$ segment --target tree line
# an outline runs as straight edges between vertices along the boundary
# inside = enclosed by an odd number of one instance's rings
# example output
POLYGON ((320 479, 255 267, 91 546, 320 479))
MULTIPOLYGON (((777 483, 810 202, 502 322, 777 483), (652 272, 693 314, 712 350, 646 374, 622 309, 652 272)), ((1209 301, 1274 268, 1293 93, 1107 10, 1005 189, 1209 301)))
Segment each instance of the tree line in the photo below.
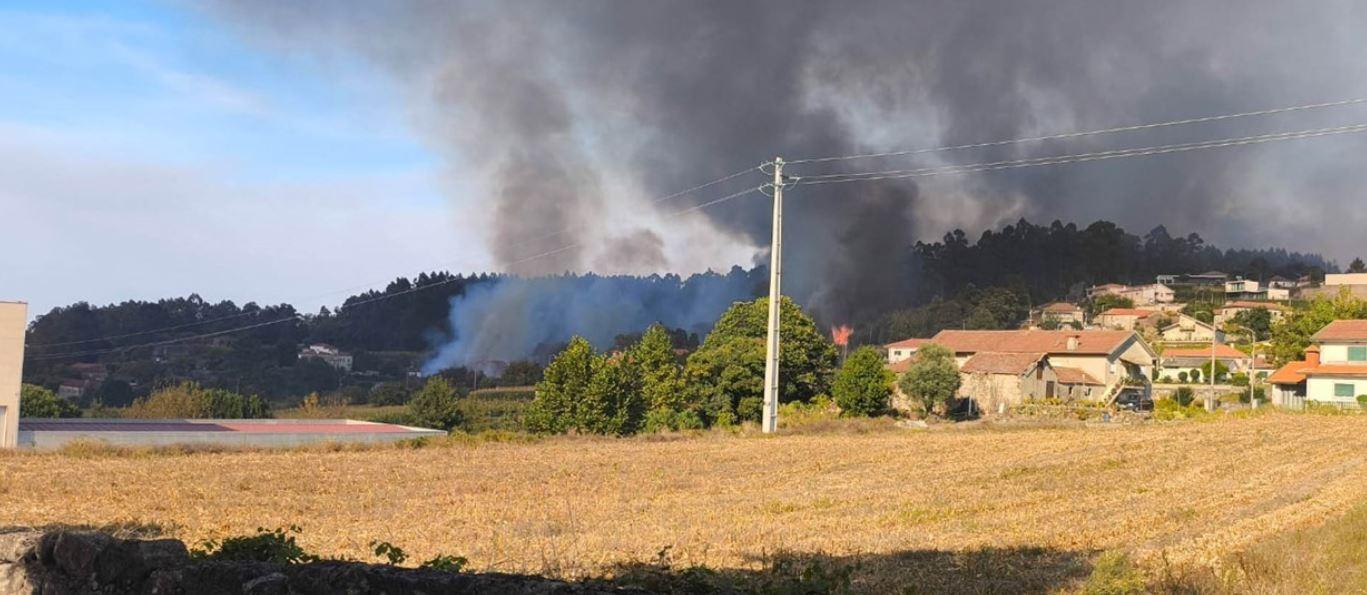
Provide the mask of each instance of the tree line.
MULTIPOLYGON (((198 296, 97 306, 82 302, 41 314, 28 329, 25 379, 54 390, 64 379, 81 378, 72 363, 104 364, 109 377, 89 387, 82 404, 128 405, 159 387, 185 380, 274 400, 297 398, 310 393, 343 394, 353 402, 391 403, 406 399, 419 385, 409 374, 423 363, 434 345, 454 339, 448 322, 452 300, 479 286, 500 283, 508 277, 488 274, 464 275, 436 272, 395 280, 383 289, 351 295, 339 306, 305 314, 289 304, 266 305, 206 300, 198 296), (345 374, 318 360, 298 358, 300 346, 326 342, 354 355, 354 373, 345 374), (284 322, 199 340, 138 347, 278 320, 284 322)), ((1078 296, 1089 285, 1106 282, 1151 282, 1158 273, 1192 273, 1212 269, 1264 279, 1273 274, 1291 277, 1337 270, 1321 256, 1276 249, 1220 249, 1207 245, 1198 235, 1172 236, 1160 225, 1141 237, 1103 220, 1084 227, 1056 222, 1044 227, 1023 220, 971 239, 960 229, 939 240, 907 247, 908 267, 889 267, 888 275, 906 275, 911 292, 895 300, 859 306, 850 321, 815 321, 822 330, 834 322, 854 323, 854 344, 878 344, 911 336, 929 336, 945 328, 993 329, 1015 327, 1038 304, 1078 296)), ((709 352, 740 349, 735 345, 714 345, 691 329, 671 329, 674 347, 709 352)), ((481 370, 459 368, 442 372, 456 388, 508 383, 481 370)), ((514 362, 512 381, 530 383, 540 380, 540 361, 514 362)), ((757 267, 740 274, 755 281, 752 296, 762 294, 764 271, 757 267)), ((659 284, 659 276, 617 278, 624 283, 659 284)), ((609 348, 619 352, 639 339, 623 334, 609 348)), ((546 346, 546 358, 566 345, 562 342, 546 346)), ((698 284, 679 283, 680 291, 694 291, 698 284)), ((732 408, 750 412, 752 401, 732 408)))

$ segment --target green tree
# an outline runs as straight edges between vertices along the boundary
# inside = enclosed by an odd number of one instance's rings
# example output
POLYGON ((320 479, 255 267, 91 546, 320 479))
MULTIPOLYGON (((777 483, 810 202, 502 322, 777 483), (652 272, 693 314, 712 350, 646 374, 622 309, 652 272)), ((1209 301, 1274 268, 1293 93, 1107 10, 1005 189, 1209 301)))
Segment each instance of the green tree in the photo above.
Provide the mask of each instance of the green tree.
POLYGON ((410 415, 414 423, 420 426, 440 429, 449 431, 461 423, 462 418, 457 391, 444 377, 437 375, 429 378, 422 388, 415 393, 408 404, 410 415))
POLYGON ((1360 273, 1367 272, 1367 265, 1359 256, 1351 262, 1348 271, 1350 273, 1360 273))
POLYGON ((368 402, 373 405, 403 405, 409 400, 410 394, 407 388, 400 382, 384 382, 378 384, 372 389, 368 398, 368 402))
POLYGON ((910 398, 919 402, 926 412, 944 415, 962 383, 953 354, 947 347, 932 343, 924 345, 917 351, 916 360, 899 380, 899 387, 910 398))
POLYGON ((1248 332, 1252 332, 1258 342, 1270 338, 1272 325, 1271 314, 1267 308, 1255 308, 1239 312, 1232 320, 1238 329, 1248 332))
POLYGON ((123 411, 123 417, 145 419, 179 418, 190 419, 217 418, 243 419, 272 417, 266 402, 256 395, 249 396, 222 389, 206 389, 196 382, 183 382, 158 388, 145 398, 137 399, 123 411))
POLYGON ((1303 353, 1310 343, 1310 337, 1332 321, 1339 319, 1367 319, 1367 300, 1358 299, 1345 292, 1332 298, 1319 297, 1287 316, 1272 327, 1271 351, 1275 359, 1282 363, 1301 359, 1303 353))
POLYGON ((541 433, 564 433, 576 425, 576 401, 586 395, 593 380, 597 362, 592 345, 585 339, 576 335, 545 369, 542 381, 537 384, 536 395, 525 416, 525 423, 530 431, 541 433))
MULTIPOLYGON (((1229 373, 1229 369, 1227 365, 1217 360, 1215 363, 1213 376, 1218 383, 1226 379, 1229 373)), ((1204 378, 1208 379, 1212 378, 1211 362, 1207 361, 1201 365, 1199 369, 1204 378)))
POLYGON ((22 384, 20 395, 19 413, 22 417, 39 418, 60 418, 79 417, 81 413, 80 409, 74 404, 56 395, 52 391, 40 386, 31 384, 22 384))
POLYGON ((657 324, 650 326, 629 352, 641 375, 642 389, 649 409, 669 409, 681 412, 687 405, 681 382, 681 368, 675 355, 669 333, 663 326, 657 324))
POLYGON ((1200 383, 1203 376, 1201 369, 1195 369, 1190 372, 1190 376, 1191 382, 1196 383, 1200 383))
MULTIPOLYGON (((712 422, 724 422, 736 419, 737 407, 743 399, 762 398, 768 298, 761 298, 750 302, 737 302, 723 314, 697 351, 691 354, 685 367, 684 376, 693 394, 690 399, 701 406, 712 422)), ((835 348, 825 334, 818 330, 813 320, 791 299, 784 297, 780 304, 780 360, 779 397, 781 402, 807 401, 819 394, 827 394, 837 358, 835 348)))
POLYGON ((1189 406, 1194 401, 1194 391, 1189 387, 1182 386, 1178 388, 1173 395, 1173 400, 1183 407, 1189 406))
POLYGON ((575 421, 573 429, 587 433, 625 435, 634 433, 640 429, 646 407, 642 392, 641 372, 627 353, 613 356, 598 356, 593 365, 593 374, 587 389, 581 398, 575 400, 573 408, 575 421))
POLYGON ((1094 316, 1113 308, 1134 308, 1133 300, 1120 296, 1108 294, 1098 295, 1092 302, 1090 314, 1094 316))
POLYGON ((895 375, 884 367, 884 354, 879 350, 870 346, 858 348, 846 358, 844 364, 836 375, 832 390, 834 398, 844 416, 870 416, 880 414, 887 411, 895 375))

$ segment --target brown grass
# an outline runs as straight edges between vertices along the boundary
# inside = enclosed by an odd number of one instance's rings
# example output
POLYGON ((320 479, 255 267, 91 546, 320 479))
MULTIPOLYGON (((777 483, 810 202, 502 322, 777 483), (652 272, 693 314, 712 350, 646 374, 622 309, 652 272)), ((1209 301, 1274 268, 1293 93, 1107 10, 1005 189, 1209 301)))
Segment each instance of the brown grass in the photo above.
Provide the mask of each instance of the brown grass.
POLYGON ((743 569, 781 552, 818 554, 863 565, 855 583, 874 590, 914 581, 930 564, 988 576, 1001 566, 1039 573, 1038 588, 1078 582, 1079 564, 1104 550, 1124 550, 1151 573, 1198 567, 1227 578, 1239 554, 1337 517, 1367 497, 1367 416, 1271 415, 1207 423, 1160 423, 1115 427, 1050 427, 1038 429, 906 430, 876 424, 850 432, 763 437, 717 433, 678 439, 565 438, 534 442, 453 441, 445 448, 196 453, 128 457, 29 453, 0 455, 0 524, 154 525, 190 542, 293 524, 304 527, 300 542, 315 553, 368 558, 367 543, 377 539, 400 545, 419 560, 441 553, 469 556, 472 568, 582 576, 653 558, 666 545, 674 562, 743 569))

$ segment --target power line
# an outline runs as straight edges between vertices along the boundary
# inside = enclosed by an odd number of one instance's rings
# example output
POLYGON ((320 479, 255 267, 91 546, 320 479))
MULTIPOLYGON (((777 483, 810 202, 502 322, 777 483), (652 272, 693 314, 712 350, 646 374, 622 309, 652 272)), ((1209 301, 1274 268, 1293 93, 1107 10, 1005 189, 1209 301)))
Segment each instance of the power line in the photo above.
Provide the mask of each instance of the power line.
POLYGON ((789 165, 899 156, 998 146, 1013 144, 1082 137, 1112 133, 1134 131, 1257 116, 1355 105, 1367 103, 1367 98, 1356 98, 1338 101, 1318 103, 1201 117, 1083 131, 1053 134, 976 143, 943 146, 875 153, 853 154, 849 155, 795 159, 787 161, 789 165))
MULTIPOLYGON (((73 341, 26 345, 27 348, 39 348, 78 345, 147 335, 193 327, 245 317, 261 313, 256 310, 142 331, 73 341)), ((762 170, 762 166, 752 166, 678 192, 651 199, 648 204, 655 205, 762 170)), ((454 282, 459 278, 453 278, 389 294, 383 294, 377 297, 341 305, 344 308, 375 302, 454 282)), ((309 300, 366 289, 382 283, 392 282, 392 278, 307 297, 302 299, 309 300)), ((559 236, 574 230, 578 226, 569 226, 558 231, 521 242, 521 246, 529 245, 559 236)), ((514 265, 565 251, 579 246, 575 244, 505 264, 505 267, 514 265)), ((716 200, 703 206, 715 204, 716 200)), ((437 267, 452 264, 448 262, 437 267)), ((737 195, 731 195, 727 200, 737 195)))
POLYGON ((919 177, 938 175, 972 173, 1009 169, 1153 155, 1308 138, 1351 133, 1367 132, 1367 123, 1337 127, 1268 134, 1197 142, 1035 158, 927 168, 817 175, 798 178, 801 184, 823 184, 919 177))
MULTIPOLYGON (((131 350, 146 347, 157 346, 192 341, 240 332, 293 320, 304 320, 300 315, 286 318, 204 334, 162 341, 104 349, 51 354, 43 354, 30 356, 25 359, 42 360, 104 354, 131 350)), ((449 283, 457 279, 451 279, 415 287, 405 290, 343 305, 344 308, 367 304, 449 283)), ((670 213, 666 216, 675 216, 698 210, 743 196, 750 193, 759 191, 762 187, 752 187, 708 202, 670 213)), ((508 264, 518 264, 569 250, 581 245, 574 243, 523 258, 508 264)))

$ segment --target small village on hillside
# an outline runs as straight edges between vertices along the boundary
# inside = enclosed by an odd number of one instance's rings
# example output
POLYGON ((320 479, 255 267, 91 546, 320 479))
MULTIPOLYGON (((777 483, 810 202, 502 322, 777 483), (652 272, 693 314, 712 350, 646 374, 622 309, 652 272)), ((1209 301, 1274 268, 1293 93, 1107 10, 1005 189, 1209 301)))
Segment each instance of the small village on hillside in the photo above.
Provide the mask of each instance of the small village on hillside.
MULTIPOLYGON (((1277 363, 1269 348, 1270 329, 1291 311, 1290 301, 1335 296, 1358 298, 1367 295, 1367 273, 1328 274, 1320 284, 1307 277, 1291 280, 1275 276, 1264 283, 1214 271, 1200 274, 1159 276, 1152 285, 1103 284, 1087 288, 1085 301, 1048 303, 1032 311, 1020 330, 945 330, 933 336, 908 338, 885 345, 887 369, 895 374, 907 373, 924 344, 939 344, 952 352, 961 377, 960 399, 985 414, 1002 413, 1033 400, 1092 402, 1140 411, 1152 410, 1155 399, 1199 394, 1208 410, 1221 406, 1221 397, 1233 397, 1227 405, 1256 407, 1260 401, 1299 411, 1307 404, 1359 408, 1359 395, 1367 395, 1367 320, 1335 320, 1315 333, 1300 359, 1277 363), (1176 298, 1179 294, 1204 300, 1223 299, 1223 304, 1200 311, 1176 298)), ((905 397, 899 393, 893 401, 905 407, 905 397)))

